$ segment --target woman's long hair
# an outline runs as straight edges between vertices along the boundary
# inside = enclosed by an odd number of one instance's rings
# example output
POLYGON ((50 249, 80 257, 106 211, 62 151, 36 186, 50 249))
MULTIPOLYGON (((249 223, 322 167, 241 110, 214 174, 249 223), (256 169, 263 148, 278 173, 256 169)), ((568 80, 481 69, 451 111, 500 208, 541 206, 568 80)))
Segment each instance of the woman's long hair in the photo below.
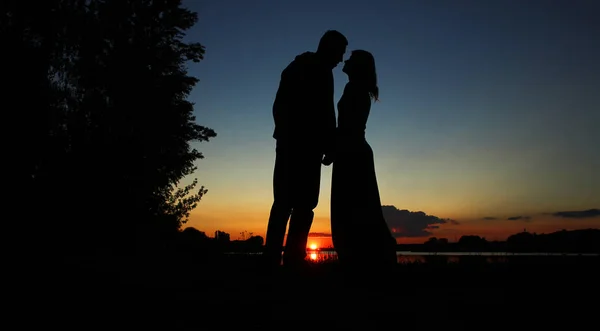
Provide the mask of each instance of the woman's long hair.
POLYGON ((353 50, 351 56, 356 59, 356 64, 355 68, 356 72, 356 81, 359 82, 366 87, 368 91, 370 96, 373 100, 377 101, 379 96, 379 92, 377 84, 377 77, 374 57, 370 52, 363 50, 353 50))

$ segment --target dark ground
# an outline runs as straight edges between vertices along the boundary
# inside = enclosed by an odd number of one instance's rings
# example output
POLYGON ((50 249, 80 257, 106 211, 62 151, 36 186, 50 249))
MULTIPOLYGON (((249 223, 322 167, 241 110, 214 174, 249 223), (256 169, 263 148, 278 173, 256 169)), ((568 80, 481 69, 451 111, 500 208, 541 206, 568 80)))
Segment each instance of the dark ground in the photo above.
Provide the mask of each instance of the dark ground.
POLYGON ((595 328, 599 297, 597 257, 548 257, 522 258, 501 264, 489 264, 476 260, 451 264, 400 264, 389 279, 366 272, 347 274, 334 262, 315 264, 301 274, 281 268, 271 275, 258 269, 255 258, 232 258, 200 264, 169 261, 145 263, 126 261, 106 263, 64 263, 32 268, 17 283, 8 285, 8 292, 14 295, 9 303, 9 315, 18 321, 11 329, 109 330, 122 329, 182 330, 259 329, 327 330, 332 329, 447 329, 568 328, 573 330, 595 328))

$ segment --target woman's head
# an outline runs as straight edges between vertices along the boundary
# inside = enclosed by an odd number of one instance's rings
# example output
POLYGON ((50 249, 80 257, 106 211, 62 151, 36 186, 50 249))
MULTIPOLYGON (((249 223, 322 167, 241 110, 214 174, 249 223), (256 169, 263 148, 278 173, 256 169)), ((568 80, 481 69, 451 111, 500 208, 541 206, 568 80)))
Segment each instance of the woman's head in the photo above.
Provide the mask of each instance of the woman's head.
POLYGON ((378 100, 378 91, 376 69, 373 55, 369 52, 362 50, 353 50, 349 59, 345 61, 343 70, 348 76, 350 81, 358 83, 366 87, 370 95, 374 100, 378 100))

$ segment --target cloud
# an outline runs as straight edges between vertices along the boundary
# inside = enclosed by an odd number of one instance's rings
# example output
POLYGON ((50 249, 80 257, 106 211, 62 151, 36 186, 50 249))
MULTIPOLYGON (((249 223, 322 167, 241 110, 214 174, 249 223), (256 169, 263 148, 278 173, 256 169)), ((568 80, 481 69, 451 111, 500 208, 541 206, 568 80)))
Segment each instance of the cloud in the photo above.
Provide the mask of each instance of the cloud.
POLYGON ((508 217, 507 220, 514 221, 520 220, 523 221, 527 222, 531 220, 533 218, 529 216, 514 216, 512 217, 508 217))
POLYGON ((395 238, 410 237, 426 237, 432 235, 432 230, 438 229, 440 224, 449 224, 458 225, 459 222, 449 219, 443 219, 432 215, 428 215, 421 211, 413 212, 406 210, 400 210, 390 204, 389 206, 382 206, 384 217, 392 233, 395 238))
POLYGON ((484 217, 483 220, 497 220, 497 218, 495 217, 487 216, 489 217, 484 217))
POLYGON ((460 223, 458 221, 451 219, 444 219, 444 220, 453 225, 459 225, 460 223))
POLYGON ((588 209, 590 210, 578 211, 566 211, 556 212, 552 214, 553 216, 567 218, 591 218, 600 216, 600 209, 588 209))

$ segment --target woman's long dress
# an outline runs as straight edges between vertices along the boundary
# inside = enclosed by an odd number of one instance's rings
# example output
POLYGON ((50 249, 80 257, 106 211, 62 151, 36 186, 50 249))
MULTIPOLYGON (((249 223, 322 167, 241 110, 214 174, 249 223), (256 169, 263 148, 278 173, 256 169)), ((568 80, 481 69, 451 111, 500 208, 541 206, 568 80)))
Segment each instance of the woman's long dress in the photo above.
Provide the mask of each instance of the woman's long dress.
POLYGON ((383 216, 374 163, 373 152, 365 137, 365 131, 371 105, 371 101, 368 91, 355 83, 348 83, 341 98, 338 103, 338 120, 336 154, 332 172, 331 207, 331 222, 332 240, 340 262, 347 265, 374 266, 388 266, 397 263, 396 248, 396 243, 383 216))

